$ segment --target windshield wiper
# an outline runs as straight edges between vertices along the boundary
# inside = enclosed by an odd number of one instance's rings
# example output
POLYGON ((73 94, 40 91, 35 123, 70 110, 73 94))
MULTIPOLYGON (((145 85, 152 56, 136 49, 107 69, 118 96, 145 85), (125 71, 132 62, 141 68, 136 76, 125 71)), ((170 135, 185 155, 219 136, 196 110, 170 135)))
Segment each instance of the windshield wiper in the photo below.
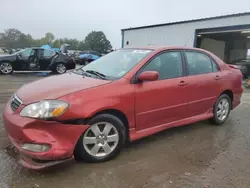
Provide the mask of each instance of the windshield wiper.
POLYGON ((106 79, 106 75, 103 74, 97 71, 91 70, 86 70, 86 72, 97 76, 102 79, 106 79))
POLYGON ((81 75, 88 76, 88 73, 82 69, 80 68, 75 70, 74 69, 73 73, 80 74, 81 75))

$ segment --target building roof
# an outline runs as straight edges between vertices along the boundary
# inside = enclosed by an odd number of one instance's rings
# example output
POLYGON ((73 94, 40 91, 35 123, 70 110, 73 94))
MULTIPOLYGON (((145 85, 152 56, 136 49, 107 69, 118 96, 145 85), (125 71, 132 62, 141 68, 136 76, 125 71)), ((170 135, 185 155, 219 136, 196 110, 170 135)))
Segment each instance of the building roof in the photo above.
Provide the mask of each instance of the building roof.
POLYGON ((173 22, 167 23, 159 24, 144 26, 137 27, 133 27, 122 29, 122 31, 132 30, 148 28, 155 27, 157 27, 171 25, 187 23, 194 22, 210 20, 219 19, 234 17, 245 16, 250 15, 250 12, 246 12, 242 13, 232 14, 219 16, 204 18, 197 19, 182 21, 173 22))

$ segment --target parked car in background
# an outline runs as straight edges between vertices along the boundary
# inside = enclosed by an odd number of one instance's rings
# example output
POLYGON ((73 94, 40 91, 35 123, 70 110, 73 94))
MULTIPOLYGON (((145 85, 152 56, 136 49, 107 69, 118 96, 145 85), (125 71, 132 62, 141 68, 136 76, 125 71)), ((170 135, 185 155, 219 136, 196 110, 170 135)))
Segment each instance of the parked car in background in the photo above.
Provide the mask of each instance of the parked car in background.
POLYGON ((241 102, 242 88, 242 75, 239 70, 226 64, 210 52, 201 49, 172 47, 164 48, 145 47, 141 48, 121 49, 110 53, 81 68, 65 74, 46 78, 24 85, 13 95, 5 107, 3 115, 3 120, 6 131, 12 143, 21 154, 20 163, 29 168, 40 169, 73 159, 91 162, 101 162, 109 160, 115 157, 123 147, 126 141, 133 141, 169 128, 180 126, 208 119, 216 125, 222 125, 227 119, 231 110, 237 107, 241 102))
POLYGON ((246 78, 250 77, 250 59, 240 59, 236 60, 230 63, 231 64, 235 66, 235 68, 239 69, 242 73, 243 77, 246 78))
POLYGON ((4 54, 8 54, 9 52, 6 48, 0 47, 0 55, 4 54))
POLYGON ((77 64, 84 65, 85 65, 95 60, 100 58, 102 56, 99 52, 95 51, 83 51, 81 52, 77 53, 79 54, 75 54, 75 58, 74 58, 77 64))
POLYGON ((61 53, 56 52, 49 49, 45 49, 38 47, 36 48, 27 48, 10 55, 0 56, 0 73, 5 74, 10 74, 14 71, 27 70, 33 71, 44 70, 50 70, 56 73, 61 74, 66 72, 67 70, 75 68, 75 64, 74 60, 70 57, 61 53))

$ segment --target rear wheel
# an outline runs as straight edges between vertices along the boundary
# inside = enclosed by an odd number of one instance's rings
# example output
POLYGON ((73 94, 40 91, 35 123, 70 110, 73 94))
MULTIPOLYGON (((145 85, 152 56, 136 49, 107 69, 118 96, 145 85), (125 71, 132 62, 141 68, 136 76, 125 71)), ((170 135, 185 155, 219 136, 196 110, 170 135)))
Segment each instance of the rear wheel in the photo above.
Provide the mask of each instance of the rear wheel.
POLYGON ((57 63, 54 69, 53 68, 53 72, 57 73, 58 74, 62 74, 66 72, 67 70, 67 68, 64 63, 57 63))
POLYGON ((9 62, 1 62, 0 65, 0 73, 4 74, 8 75, 6 74, 11 74, 13 72, 13 68, 11 63, 9 62))
POLYGON ((227 120, 230 113, 232 102, 229 96, 225 94, 222 94, 218 99, 214 107, 213 111, 214 117, 211 119, 210 120, 213 124, 220 125, 222 124, 227 120))
POLYGON ((75 159, 77 160, 95 163, 107 161, 113 158, 118 155, 124 144, 125 138, 125 128, 121 120, 113 115, 107 114, 100 114, 92 119, 88 122, 91 126, 84 132, 78 141, 74 153, 75 159))
POLYGON ((250 78, 248 78, 244 84, 245 89, 246 88, 249 88, 250 86, 250 78))

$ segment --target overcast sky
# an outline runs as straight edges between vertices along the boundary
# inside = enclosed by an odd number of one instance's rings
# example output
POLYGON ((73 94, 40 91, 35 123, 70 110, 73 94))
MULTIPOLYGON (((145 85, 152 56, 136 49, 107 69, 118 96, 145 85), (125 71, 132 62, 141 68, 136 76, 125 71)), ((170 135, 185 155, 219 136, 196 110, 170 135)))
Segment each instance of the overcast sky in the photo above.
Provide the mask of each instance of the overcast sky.
POLYGON ((234 1, 224 0, 177 0, 173 1, 167 0, 0 0, 0 33, 9 28, 16 28, 27 34, 28 32, 35 38, 43 37, 46 32, 52 32, 56 37, 61 38, 65 37, 83 40, 88 33, 93 30, 102 30, 115 48, 120 48, 121 44, 121 29, 123 28, 163 23, 215 16, 235 13, 250 12, 250 0, 238 0, 234 1))

